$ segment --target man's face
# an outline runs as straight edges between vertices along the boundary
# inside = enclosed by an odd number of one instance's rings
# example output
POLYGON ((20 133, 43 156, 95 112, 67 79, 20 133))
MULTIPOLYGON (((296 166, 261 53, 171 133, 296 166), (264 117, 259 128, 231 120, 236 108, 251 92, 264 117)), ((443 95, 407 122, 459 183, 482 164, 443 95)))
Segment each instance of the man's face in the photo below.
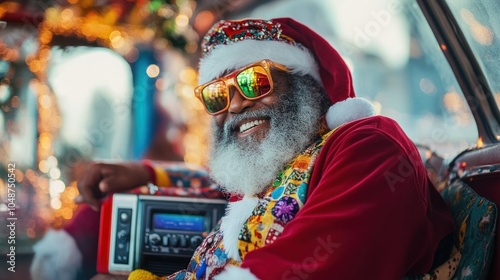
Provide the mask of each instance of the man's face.
POLYGON ((228 192, 252 195, 258 194, 267 188, 276 177, 283 166, 307 146, 318 133, 321 117, 326 111, 326 107, 329 103, 326 95, 318 83, 309 76, 299 76, 274 69, 272 73, 274 84, 274 91, 263 98, 251 101, 244 99, 236 89, 231 89, 232 98, 229 109, 225 112, 213 117, 210 161, 211 177, 228 192))
POLYGON ((231 138, 240 143, 245 143, 250 146, 253 143, 260 143, 268 134, 271 128, 270 122, 271 120, 270 111, 277 105, 279 105, 279 99, 284 93, 289 91, 289 85, 286 73, 282 71, 272 68, 271 73, 274 84, 274 91, 270 94, 260 99, 254 100, 245 99, 238 91, 235 87, 231 87, 230 92, 231 100, 230 105, 227 111, 223 113, 214 116, 215 122, 220 129, 226 130, 226 136, 231 138))

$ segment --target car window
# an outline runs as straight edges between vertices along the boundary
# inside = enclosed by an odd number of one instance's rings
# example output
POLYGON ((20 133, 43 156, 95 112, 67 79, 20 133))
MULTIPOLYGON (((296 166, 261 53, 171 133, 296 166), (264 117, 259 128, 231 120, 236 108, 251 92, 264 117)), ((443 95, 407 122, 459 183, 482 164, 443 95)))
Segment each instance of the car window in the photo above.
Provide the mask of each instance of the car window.
MULTIPOLYGON (((497 105, 500 104, 500 73, 500 68, 498 55, 500 54, 500 43, 499 39, 500 31, 500 22, 497 17, 500 13, 500 2, 493 0, 475 1, 461 0, 459 1, 447 1, 448 4, 458 24, 466 39, 468 44, 479 64, 484 74, 492 92, 494 94, 497 105)), ((497 131, 497 139, 500 139, 500 132, 497 131)))
POLYGON ((415 143, 427 146, 446 158, 453 157, 461 151, 476 144, 478 135, 476 124, 454 75, 442 51, 416 1, 406 0, 375 0, 371 1, 351 0, 314 0, 308 1, 289 0, 285 1, 274 1, 256 8, 249 14, 244 16, 269 18, 285 16, 294 17, 316 30, 334 45, 339 52, 347 61, 353 73, 354 85, 358 96, 366 98, 374 103, 378 113, 392 118, 398 121, 406 132, 415 143))

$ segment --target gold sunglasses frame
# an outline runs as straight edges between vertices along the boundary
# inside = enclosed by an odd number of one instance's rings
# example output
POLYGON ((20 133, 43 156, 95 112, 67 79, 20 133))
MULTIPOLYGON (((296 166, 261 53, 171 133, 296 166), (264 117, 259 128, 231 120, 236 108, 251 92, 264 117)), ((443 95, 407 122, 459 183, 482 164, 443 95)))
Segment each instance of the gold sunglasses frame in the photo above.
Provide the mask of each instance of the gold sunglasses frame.
POLYGON ((203 84, 196 87, 194 91, 195 97, 199 99, 202 103, 207 113, 211 115, 216 115, 224 112, 228 110, 231 101, 231 97, 229 91, 230 87, 235 87, 242 97, 248 100, 256 100, 264 97, 268 95, 273 92, 274 88, 274 82, 271 73, 271 67, 274 67, 280 70, 289 72, 289 69, 285 65, 272 61, 268 59, 264 59, 257 62, 247 65, 228 74, 224 76, 213 80, 203 84), (269 79, 270 89, 267 93, 254 98, 250 98, 244 95, 238 84, 236 80, 237 75, 246 70, 256 66, 261 66, 265 71, 269 79), (201 93, 208 86, 212 84, 221 81, 226 85, 227 97, 227 104, 225 108, 213 113, 209 111, 201 93))

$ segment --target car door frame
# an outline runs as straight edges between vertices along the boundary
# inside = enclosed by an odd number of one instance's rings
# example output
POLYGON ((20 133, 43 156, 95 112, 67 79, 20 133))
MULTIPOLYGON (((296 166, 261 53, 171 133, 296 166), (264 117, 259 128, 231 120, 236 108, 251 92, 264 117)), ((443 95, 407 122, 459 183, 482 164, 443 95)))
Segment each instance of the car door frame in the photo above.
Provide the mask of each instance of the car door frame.
POLYGON ((500 113, 497 107, 494 96, 485 75, 484 74, 458 23, 445 0, 416 0, 429 24, 461 88, 476 122, 478 131, 478 148, 484 145, 499 143, 495 131, 500 133, 500 113))

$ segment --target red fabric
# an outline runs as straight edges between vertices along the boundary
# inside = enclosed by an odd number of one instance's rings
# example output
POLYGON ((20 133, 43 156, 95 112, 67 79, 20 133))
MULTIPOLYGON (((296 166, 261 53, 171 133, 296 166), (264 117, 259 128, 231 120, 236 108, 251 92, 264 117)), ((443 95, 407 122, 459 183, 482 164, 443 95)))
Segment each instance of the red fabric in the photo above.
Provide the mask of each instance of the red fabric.
POLYGON ((355 97, 355 92, 353 88, 351 73, 344 61, 338 53, 324 38, 308 27, 290 18, 277 18, 272 21, 281 23, 282 34, 292 38, 298 43, 310 50, 318 64, 320 76, 324 87, 332 103, 332 104, 350 97, 355 97))
POLYGON ((112 222, 113 200, 110 196, 104 200, 101 206, 100 213, 99 227, 98 242, 98 247, 96 259, 96 269, 98 273, 103 273, 107 274, 109 271, 109 261, 111 240, 112 222))
POLYGON ((430 269, 436 249, 440 240, 454 230, 453 220, 445 203, 430 182, 417 150, 394 121, 384 117, 377 116, 348 123, 339 128, 326 143, 319 156, 311 177, 307 200, 303 208, 285 228, 282 234, 275 242, 260 249, 248 253, 241 266, 249 269, 255 275, 261 279, 400 279, 404 276, 426 272, 430 269))
POLYGON ((100 214, 84 204, 80 206, 69 223, 65 225, 63 229, 69 233, 74 239, 82 255, 83 260, 82 265, 82 271, 81 271, 83 279, 89 279, 96 274, 96 261, 98 246, 99 226, 100 214))
POLYGON ((243 197, 242 195, 238 194, 231 194, 228 201, 231 202, 235 202, 240 201, 243 197))
POLYGON ((154 184, 156 184, 156 174, 153 165, 151 161, 146 159, 141 161, 143 165, 147 170, 150 176, 150 182, 154 184))

